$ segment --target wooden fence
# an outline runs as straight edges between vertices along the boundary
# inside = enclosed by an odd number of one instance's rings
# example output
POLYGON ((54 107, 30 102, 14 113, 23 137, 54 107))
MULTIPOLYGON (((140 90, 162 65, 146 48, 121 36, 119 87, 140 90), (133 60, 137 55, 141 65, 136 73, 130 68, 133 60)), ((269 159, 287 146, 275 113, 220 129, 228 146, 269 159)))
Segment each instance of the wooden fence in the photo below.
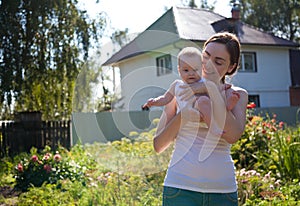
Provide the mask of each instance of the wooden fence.
POLYGON ((59 144, 69 149, 71 145, 71 121, 18 121, 16 122, 2 122, 0 129, 0 156, 11 155, 22 152, 28 152, 32 147, 36 147, 38 149, 43 149, 47 145, 53 148, 57 147, 59 144))

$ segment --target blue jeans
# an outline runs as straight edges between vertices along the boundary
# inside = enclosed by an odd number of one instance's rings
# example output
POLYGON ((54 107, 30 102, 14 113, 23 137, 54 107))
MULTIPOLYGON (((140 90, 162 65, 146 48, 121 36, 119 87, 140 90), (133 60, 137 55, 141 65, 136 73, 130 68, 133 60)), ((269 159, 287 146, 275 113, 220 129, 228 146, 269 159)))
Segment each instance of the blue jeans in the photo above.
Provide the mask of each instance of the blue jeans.
POLYGON ((238 206, 238 199, 237 192, 229 193, 204 193, 187 190, 164 186, 163 193, 163 206, 238 206))

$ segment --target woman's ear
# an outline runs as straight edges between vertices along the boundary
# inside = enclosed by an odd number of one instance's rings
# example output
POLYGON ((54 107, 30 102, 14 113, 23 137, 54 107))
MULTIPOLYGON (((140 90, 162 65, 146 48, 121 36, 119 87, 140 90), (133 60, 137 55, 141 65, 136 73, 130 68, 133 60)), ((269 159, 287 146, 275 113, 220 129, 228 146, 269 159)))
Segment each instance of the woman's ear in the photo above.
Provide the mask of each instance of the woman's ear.
POLYGON ((234 69, 235 67, 236 69, 237 63, 233 63, 235 64, 229 65, 228 71, 226 72, 231 73, 234 69))

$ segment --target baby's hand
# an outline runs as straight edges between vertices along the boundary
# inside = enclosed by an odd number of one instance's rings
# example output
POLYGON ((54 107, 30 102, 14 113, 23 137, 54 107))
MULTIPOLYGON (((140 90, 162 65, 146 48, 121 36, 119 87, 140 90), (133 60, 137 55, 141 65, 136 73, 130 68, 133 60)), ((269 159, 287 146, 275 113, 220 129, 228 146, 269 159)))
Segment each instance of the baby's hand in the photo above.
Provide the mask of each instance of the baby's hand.
POLYGON ((220 86, 222 87, 219 89, 223 90, 226 90, 231 88, 233 86, 230 84, 226 83, 220 86))
POLYGON ((146 103, 141 107, 144 109, 149 108, 154 105, 155 101, 155 99, 153 98, 149 98, 151 99, 148 99, 147 103, 146 103))

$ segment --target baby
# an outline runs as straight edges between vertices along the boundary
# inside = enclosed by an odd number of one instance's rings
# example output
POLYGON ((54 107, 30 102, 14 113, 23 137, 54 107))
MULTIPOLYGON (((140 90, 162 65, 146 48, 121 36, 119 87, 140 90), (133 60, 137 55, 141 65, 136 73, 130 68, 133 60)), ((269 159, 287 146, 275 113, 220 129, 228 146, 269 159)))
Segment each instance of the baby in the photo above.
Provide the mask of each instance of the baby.
MULTIPOLYGON (((188 84, 192 84, 196 82, 205 82, 205 84, 208 88, 207 87, 208 92, 216 87, 214 83, 201 78, 202 68, 202 54, 197 48, 193 47, 184 47, 180 52, 177 57, 178 63, 178 72, 182 80, 176 80, 172 83, 167 91, 162 95, 158 97, 154 98, 150 98, 142 107, 144 110, 153 106, 164 106, 172 101, 175 96, 180 110, 184 107, 187 106, 188 102, 180 101, 180 98, 178 96, 181 90, 180 85, 188 84)), ((210 126, 211 122, 211 106, 210 101, 211 101, 207 95, 196 96, 196 100, 192 103, 196 105, 189 105, 198 109, 201 115, 201 117, 208 127, 210 126)), ((226 109, 229 111, 233 109, 239 99, 239 93, 231 93, 229 97, 226 100, 226 109)))

